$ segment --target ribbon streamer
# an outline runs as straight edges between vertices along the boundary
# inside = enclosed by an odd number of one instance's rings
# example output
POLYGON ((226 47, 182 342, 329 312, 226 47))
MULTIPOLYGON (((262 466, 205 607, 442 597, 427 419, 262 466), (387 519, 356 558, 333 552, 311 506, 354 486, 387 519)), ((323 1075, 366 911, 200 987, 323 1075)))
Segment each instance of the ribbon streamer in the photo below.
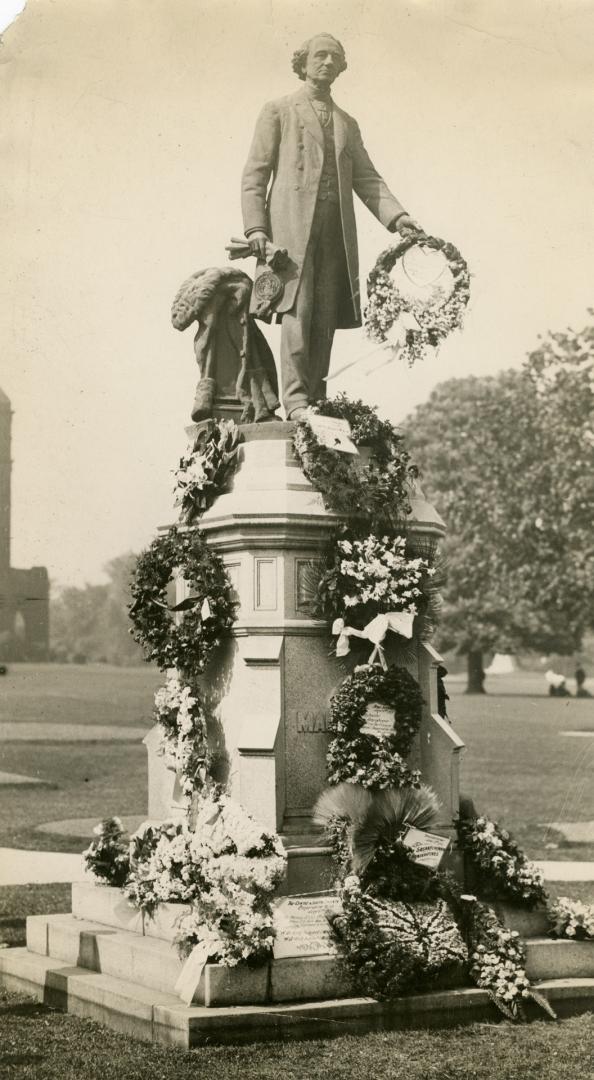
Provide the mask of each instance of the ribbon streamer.
POLYGON ((174 988, 175 992, 187 1006, 191 1004, 199 984, 210 953, 212 949, 212 941, 206 940, 195 945, 185 962, 174 988))
POLYGON ((371 641, 374 647, 367 662, 371 665, 378 664, 382 666, 383 670, 387 670, 387 664, 383 647, 383 642, 388 630, 410 639, 413 631, 414 613, 394 611, 378 615, 368 623, 363 630, 348 626, 342 618, 337 618, 332 625, 332 634, 338 636, 336 647, 336 657, 345 657, 350 651, 350 637, 357 637, 371 641))

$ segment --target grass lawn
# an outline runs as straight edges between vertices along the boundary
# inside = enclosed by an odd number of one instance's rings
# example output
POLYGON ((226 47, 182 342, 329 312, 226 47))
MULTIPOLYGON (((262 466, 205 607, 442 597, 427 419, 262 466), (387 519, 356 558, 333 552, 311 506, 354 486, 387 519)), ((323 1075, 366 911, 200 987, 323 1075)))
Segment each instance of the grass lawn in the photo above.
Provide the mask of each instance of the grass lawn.
MULTIPOLYGON (((364 1075, 379 1080, 533 1080, 594 1080, 594 1016, 588 1015, 559 1023, 539 1022, 523 1027, 491 1023, 433 1032, 419 1031, 339 1038, 329 1041, 199 1049, 190 1053, 134 1042, 86 1020, 53 1012, 27 998, 0 991, 0 1076, 40 1080, 179 1080, 216 1077, 220 1080, 291 1080, 347 1080, 364 1075)), ((551 858, 594 858, 594 845, 546 848, 560 838, 546 832, 543 823, 554 820, 594 820, 594 787, 591 783, 594 741, 560 737, 559 730, 594 727, 594 702, 547 698, 543 693, 542 676, 520 673, 489 680, 490 695, 466 697, 462 680, 448 680, 451 719, 468 748, 462 763, 462 787, 481 810, 506 823, 533 856, 551 858)), ((87 743, 5 743, 0 754, 1 770, 44 778, 51 787, 0 787, 0 845, 80 851, 89 841, 34 832, 36 824, 66 818, 142 813, 146 807, 146 750, 140 744, 109 742, 87 743)), ((50 722, 149 725, 153 692, 161 677, 149 668, 125 668, 15 665, 0 683, 0 720, 50 722)), ((70 910, 69 885, 8 886, 0 889, 0 941, 11 946, 24 943, 24 915, 70 910)), ((550 892, 587 900, 594 898, 592 883, 556 884, 550 892)))
POLYGON ((86 1020, 53 1012, 25 997, 0 991, 0 1067, 2 1076, 35 1080, 168 1080, 240 1080, 290 1080, 297 1077, 312 1080, 353 1080, 363 1076, 379 1080, 562 1080, 591 1080, 594 1076, 594 1016, 590 1014, 559 1023, 537 1022, 524 1026, 486 1023, 440 1031, 409 1031, 300 1043, 256 1044, 244 1047, 205 1047, 188 1052, 135 1042, 86 1020))
POLYGON ((0 722, 46 722, 72 724, 139 725, 150 726, 154 691, 162 681, 162 675, 152 666, 124 667, 96 664, 81 665, 16 663, 10 665, 7 674, 0 678, 0 722))
MULTIPOLYGON (((118 742, 14 742, 3 742, 0 751, 0 770, 41 779, 52 786, 0 786, 0 846, 70 851, 80 851, 89 843, 78 838, 35 832, 35 825, 71 818, 96 816, 97 820, 109 814, 144 814, 147 804, 146 752, 142 743, 118 742)), ((0 681, 0 721, 74 724, 135 725, 150 728, 154 691, 163 679, 160 673, 148 666, 121 668, 104 665, 52 665, 14 664, 0 681)))
POLYGON ((564 737, 558 733, 563 730, 594 729, 594 700, 556 699, 545 695, 543 675, 518 672, 511 676, 492 677, 487 681, 488 695, 470 696, 464 694, 464 681, 460 678, 448 679, 449 713, 457 732, 466 744, 461 766, 461 790, 473 798, 478 809, 505 824, 533 858, 594 860, 594 844, 569 846, 544 826, 551 821, 594 821, 594 739, 564 737), (546 843, 560 843, 557 849, 547 849, 546 843))
POLYGON ((26 944, 26 915, 63 913, 71 911, 72 887, 66 883, 36 884, 0 887, 0 945, 22 946, 26 944))

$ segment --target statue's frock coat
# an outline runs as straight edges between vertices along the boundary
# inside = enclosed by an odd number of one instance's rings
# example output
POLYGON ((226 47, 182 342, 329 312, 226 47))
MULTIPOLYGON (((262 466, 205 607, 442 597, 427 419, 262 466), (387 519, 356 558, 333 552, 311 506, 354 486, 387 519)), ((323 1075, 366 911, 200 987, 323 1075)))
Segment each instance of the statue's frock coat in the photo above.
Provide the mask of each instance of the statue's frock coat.
MULTIPOLYGON (((266 104, 260 114, 242 179, 242 207, 245 231, 263 230, 276 245, 287 249, 290 259, 288 271, 282 274, 285 285, 284 295, 276 307, 278 313, 289 311, 294 304, 311 229, 323 164, 324 148, 323 132, 310 98, 304 89, 293 94, 266 104)), ((351 295, 343 296, 338 327, 345 328, 361 325, 361 317, 356 226, 353 202, 353 190, 386 228, 404 209, 388 188, 371 161, 363 143, 357 122, 333 102, 333 116, 342 224, 351 295)))

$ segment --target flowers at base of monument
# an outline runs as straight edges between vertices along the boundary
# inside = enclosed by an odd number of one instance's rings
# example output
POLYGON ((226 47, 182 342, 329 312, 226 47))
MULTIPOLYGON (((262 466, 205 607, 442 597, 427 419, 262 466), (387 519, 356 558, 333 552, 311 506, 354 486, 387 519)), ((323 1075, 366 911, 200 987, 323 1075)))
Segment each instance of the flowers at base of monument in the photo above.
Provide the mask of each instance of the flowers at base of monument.
POLYGON ((194 695, 190 687, 185 684, 177 673, 169 673, 165 685, 157 690, 155 697, 155 717, 161 728, 162 739, 159 751, 168 767, 176 772, 184 795, 189 799, 194 792, 199 790, 207 783, 210 761, 207 740, 206 722, 199 699, 194 695))
POLYGON ((411 487, 418 474, 416 466, 412 464, 402 436, 390 422, 379 418, 376 409, 359 400, 351 401, 342 393, 333 398, 318 401, 311 409, 320 415, 349 421, 352 440, 357 447, 362 447, 362 452, 358 457, 322 445, 308 422, 303 420, 296 423, 293 442, 297 457, 305 474, 315 489, 321 493, 327 509, 344 516, 356 515, 369 523, 369 528, 379 530, 401 527, 411 512, 411 487))
POLYGON ((86 868, 97 878, 112 886, 119 887, 123 886, 127 879, 130 867, 129 840, 121 821, 118 817, 112 817, 102 821, 95 826, 93 832, 95 836, 90 845, 83 853, 83 857, 86 868))
POLYGON ((181 913, 177 940, 181 953, 186 954, 198 943, 208 942, 210 959, 230 965, 249 959, 260 959, 270 951, 274 937, 271 902, 286 869, 286 854, 278 836, 267 832, 237 804, 216 789, 211 789, 194 803, 190 821, 148 826, 133 838, 130 874, 124 892, 134 904, 151 915, 162 902, 188 904, 191 910, 181 913))
POLYGON ((425 831, 431 828, 437 819, 440 803, 429 786, 393 788, 374 792, 355 784, 343 783, 326 789, 319 798, 314 811, 314 822, 323 826, 331 849, 339 882, 354 873, 358 875, 363 889, 375 897, 406 902, 423 900, 448 899, 448 891, 444 886, 444 878, 432 867, 416 862, 411 850, 403 841, 409 827, 425 831))
POLYGON ((594 903, 585 903, 565 897, 559 897, 549 905, 548 916, 551 923, 550 935, 559 938, 568 938, 576 940, 585 940, 594 939, 594 903))
POLYGON ((367 285, 368 303, 365 312, 365 326, 368 337, 379 343, 385 343, 406 360, 410 366, 424 358, 429 349, 434 349, 455 329, 461 328, 470 293, 470 277, 467 265, 461 254, 451 243, 435 238, 410 236, 381 253, 369 276, 367 285), (409 296, 400 291, 392 275, 395 265, 416 245, 426 252, 441 252, 445 258, 452 286, 448 295, 437 284, 427 299, 409 296))
POLYGON ((238 427, 232 420, 214 419, 206 426, 200 429, 194 441, 180 461, 180 465, 174 472, 175 482, 174 493, 176 506, 180 506, 180 519, 189 525, 208 509, 223 488, 230 474, 237 465, 240 433, 238 427))
POLYGON ((478 987, 486 990, 496 1006, 509 1020, 525 1020, 524 1005, 528 999, 535 1001, 553 1018, 557 1017, 547 1000, 532 987, 525 971, 525 951, 517 932, 504 928, 493 911, 486 905, 480 903, 473 897, 467 897, 470 914, 470 975, 478 987))
POLYGON ((475 881, 473 883, 479 895, 484 899, 511 901, 529 909, 546 902, 547 896, 541 872, 527 857, 508 832, 495 822, 484 816, 470 818, 458 818, 457 825, 458 837, 475 881))
POLYGON ((349 976, 359 993, 381 999, 395 998, 408 990, 418 991, 432 982, 436 977, 464 965, 468 958, 467 948, 445 901, 412 904, 379 899, 364 891, 358 875, 350 875, 344 880, 341 891, 342 913, 332 918, 332 925, 338 939, 343 960, 349 976))
POLYGON ((348 529, 343 529, 335 542, 331 567, 321 576, 318 588, 321 607, 325 615, 333 619, 342 619, 360 629, 377 615, 388 613, 402 613, 415 617, 423 597, 423 584, 436 573, 427 559, 407 554, 407 540, 402 536, 377 536, 372 533, 364 537, 358 537, 348 529))
POLYGON ((329 741, 327 755, 327 779, 332 786, 343 781, 376 790, 390 787, 419 786, 420 778, 418 771, 410 769, 405 760, 420 726, 423 699, 418 682, 406 669, 394 665, 386 669, 362 665, 350 676, 342 682, 331 700, 328 725, 329 741), (394 719, 393 730, 382 734, 372 734, 364 730, 368 723, 368 708, 377 706, 394 719))

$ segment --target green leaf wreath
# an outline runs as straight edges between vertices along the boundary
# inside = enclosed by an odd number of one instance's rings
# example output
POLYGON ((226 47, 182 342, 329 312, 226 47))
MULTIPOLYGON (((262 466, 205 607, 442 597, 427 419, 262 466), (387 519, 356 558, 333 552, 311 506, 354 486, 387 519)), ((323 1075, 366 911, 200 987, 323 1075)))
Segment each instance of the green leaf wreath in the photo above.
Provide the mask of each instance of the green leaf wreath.
POLYGON ((132 600, 129 611, 133 625, 132 636, 143 646, 146 661, 155 661, 162 670, 177 667, 189 681, 202 673, 214 649, 228 632, 234 621, 235 604, 228 575, 221 559, 208 545, 199 530, 181 532, 173 526, 164 534, 157 537, 138 559, 131 588, 132 600), (174 622, 173 613, 167 603, 167 588, 176 570, 191 584, 192 594, 184 604, 184 610, 178 623, 174 622))
POLYGON ((418 683, 405 668, 390 666, 387 671, 364 664, 343 681, 331 701, 328 730, 330 735, 327 757, 328 780, 331 785, 345 781, 373 789, 419 784, 419 774, 409 768, 405 761, 421 723, 422 696, 418 683), (378 737, 365 733, 361 730, 365 723, 365 711, 370 702, 378 702, 394 709, 395 725, 393 735, 378 737))
POLYGON ((365 518, 370 528, 385 529, 401 526, 411 512, 410 498, 411 484, 417 476, 417 469, 411 462, 402 437, 391 423, 378 417, 376 409, 366 405, 360 400, 351 402, 343 393, 334 398, 317 402, 313 409, 321 415, 348 420, 351 427, 352 439, 355 445, 367 448, 367 453, 357 460, 351 455, 322 446, 306 420, 297 422, 294 437, 294 447, 304 472, 313 485, 322 494, 326 508, 343 516, 359 516, 365 518))

